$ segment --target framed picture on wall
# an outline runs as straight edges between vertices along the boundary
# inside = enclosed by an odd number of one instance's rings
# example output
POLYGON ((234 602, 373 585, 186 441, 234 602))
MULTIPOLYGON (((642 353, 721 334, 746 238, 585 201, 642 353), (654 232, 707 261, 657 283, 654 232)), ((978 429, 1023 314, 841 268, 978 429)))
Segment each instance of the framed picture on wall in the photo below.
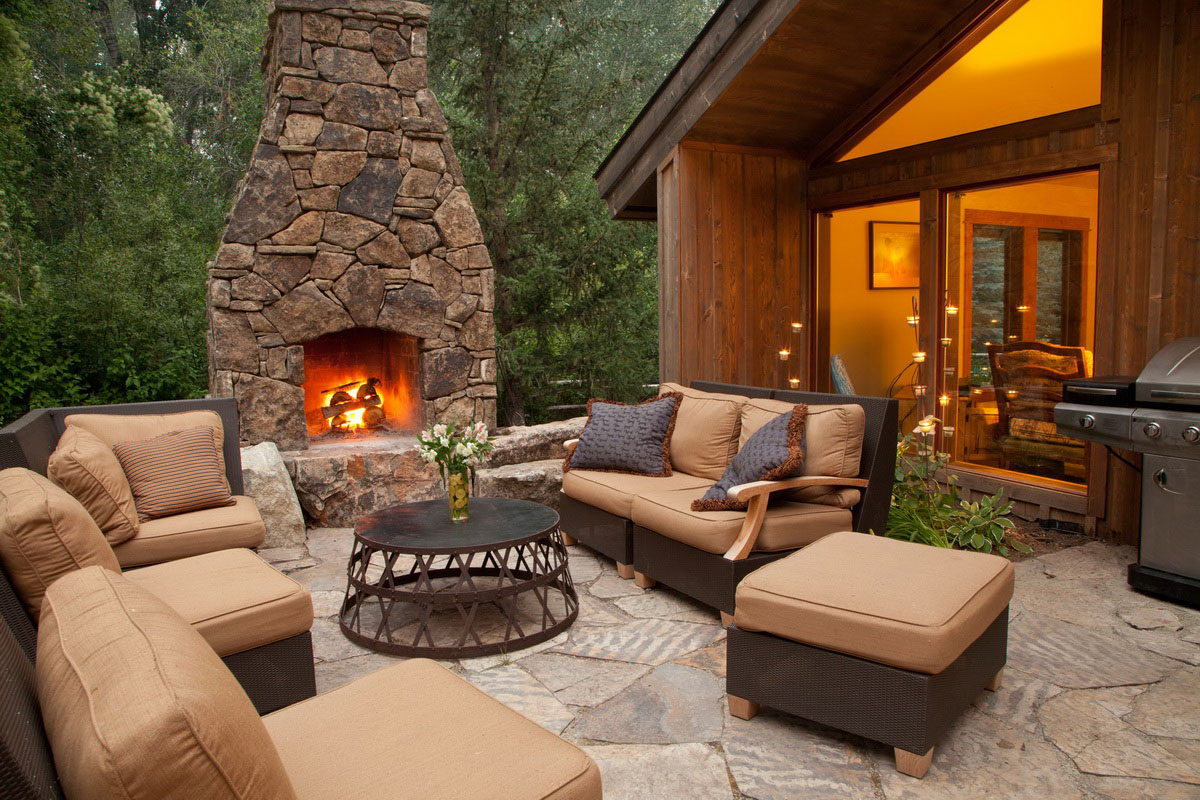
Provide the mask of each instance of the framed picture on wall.
POLYGON ((869 226, 869 288, 874 289, 910 289, 920 287, 920 231, 918 223, 881 221, 870 221, 869 226))

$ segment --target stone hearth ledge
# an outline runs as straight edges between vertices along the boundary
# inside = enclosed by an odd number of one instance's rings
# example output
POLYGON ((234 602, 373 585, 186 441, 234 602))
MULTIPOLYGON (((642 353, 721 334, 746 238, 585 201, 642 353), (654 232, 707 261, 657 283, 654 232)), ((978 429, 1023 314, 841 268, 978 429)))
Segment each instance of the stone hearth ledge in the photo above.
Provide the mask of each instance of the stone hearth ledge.
MULTIPOLYGON (((442 497, 445 493, 436 469, 419 459, 415 436, 376 434, 348 439, 319 441, 306 449, 280 452, 306 516, 318 527, 352 527, 364 515, 392 505, 442 497)), ((477 472, 476 493, 480 496, 499 496, 533 500, 556 508, 561 479, 561 464, 566 454, 562 442, 578 436, 586 420, 585 416, 569 420, 524 427, 498 429, 495 448, 487 464, 477 472)))

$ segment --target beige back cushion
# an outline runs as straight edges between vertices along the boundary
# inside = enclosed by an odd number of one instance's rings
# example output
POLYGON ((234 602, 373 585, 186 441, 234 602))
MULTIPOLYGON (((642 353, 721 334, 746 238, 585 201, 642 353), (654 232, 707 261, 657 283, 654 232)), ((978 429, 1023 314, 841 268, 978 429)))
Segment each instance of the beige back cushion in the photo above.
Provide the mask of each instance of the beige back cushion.
POLYGON ((171 432, 201 426, 211 426, 223 476, 225 472, 223 444, 224 434, 221 418, 217 412, 208 409, 167 414, 125 415, 93 414, 76 414, 67 416, 64 423, 68 426, 80 426, 110 446, 123 442, 140 441, 171 432))
POLYGON ((49 460, 47 473, 51 479, 81 502, 98 525, 111 546, 117 545, 135 536, 138 531, 138 517, 133 494, 125 474, 111 447, 94 435, 77 426, 70 426, 65 430, 49 460))
POLYGON ((65 795, 72 800, 196 798, 242 799, 292 798, 296 797, 275 747, 246 694, 210 646, 182 618, 151 593, 119 575, 96 567, 67 575, 47 592, 38 635, 36 678, 43 719, 65 795))
POLYGON ((27 469, 12 468, 0 471, 0 559, 15 589, 33 618, 37 620, 45 591, 61 576, 87 566, 98 565, 118 573, 120 569, 114 553, 94 520, 80 502, 45 477, 27 469))
MULTIPOLYGON (((857 477, 860 473, 860 464, 865 424, 865 413, 862 407, 856 404, 838 405, 809 405, 805 428, 805 461, 802 475, 825 475, 839 477, 857 477)), ((739 447, 745 443, 753 433, 773 418, 792 409, 794 404, 782 401, 765 399, 748 399, 742 409, 739 447)), ((789 498, 799 502, 810 502, 849 508, 857 504, 861 498, 859 490, 851 488, 823 487, 812 487, 789 492, 789 498)))
POLYGON ((660 386, 660 393, 677 392, 683 395, 670 442, 670 455, 673 469, 692 475, 715 481, 719 479, 737 451, 741 410, 746 398, 736 395, 703 392, 672 383, 665 383, 660 386))

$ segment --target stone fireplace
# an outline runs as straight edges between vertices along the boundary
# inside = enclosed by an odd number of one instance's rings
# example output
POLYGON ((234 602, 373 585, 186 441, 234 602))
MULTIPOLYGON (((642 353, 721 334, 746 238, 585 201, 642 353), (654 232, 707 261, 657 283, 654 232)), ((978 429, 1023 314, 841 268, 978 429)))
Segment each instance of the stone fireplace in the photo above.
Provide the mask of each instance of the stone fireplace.
POLYGON ((493 271, 442 113, 426 79, 427 5, 401 0, 274 0, 262 63, 267 99, 265 116, 247 174, 239 186, 216 257, 208 266, 210 392, 238 400, 243 438, 251 443, 272 440, 283 450, 303 449, 318 438, 371 436, 381 432, 412 433, 427 423, 479 419, 495 426, 495 357, 493 323, 493 271))

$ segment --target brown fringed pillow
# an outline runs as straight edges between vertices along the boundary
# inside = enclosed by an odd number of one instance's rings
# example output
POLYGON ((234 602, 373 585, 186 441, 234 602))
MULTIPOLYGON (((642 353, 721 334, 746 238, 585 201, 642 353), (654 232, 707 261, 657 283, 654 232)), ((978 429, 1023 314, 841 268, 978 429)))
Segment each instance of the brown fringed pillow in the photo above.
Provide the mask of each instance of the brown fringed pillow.
POLYGON ((234 505, 225 477, 211 426, 200 426, 171 432, 141 441, 116 443, 112 448, 128 479, 140 520, 144 521, 208 508, 234 505))
POLYGON ((718 481, 700 499, 693 501, 691 508, 696 511, 745 510, 749 502, 727 499, 727 492, 734 486, 761 480, 780 480, 800 473, 804 463, 804 428, 807 415, 807 406, 800 404, 791 411, 781 414, 761 427, 746 441, 718 481))
POLYGON ((564 470, 583 469, 666 477, 672 474, 669 449, 669 443, 682 395, 678 393, 668 393, 636 405, 594 399, 588 402, 588 420, 575 448, 564 462, 564 470))

